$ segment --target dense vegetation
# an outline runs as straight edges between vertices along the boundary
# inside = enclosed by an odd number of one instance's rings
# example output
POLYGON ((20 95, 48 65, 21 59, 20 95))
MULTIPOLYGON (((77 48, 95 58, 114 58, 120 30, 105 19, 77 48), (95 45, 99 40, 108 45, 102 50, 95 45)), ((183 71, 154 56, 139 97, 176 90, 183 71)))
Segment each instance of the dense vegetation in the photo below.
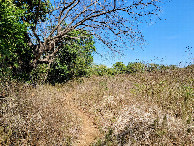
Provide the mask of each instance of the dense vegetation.
MULTIPOLYGON (((0 25, 0 48, 0 68, 1 70, 0 75, 10 79, 16 79, 22 81, 26 81, 35 83, 38 82, 43 82, 47 81, 51 83, 56 82, 63 82, 72 78, 85 75, 93 60, 92 54, 95 50, 94 43, 92 36, 87 32, 83 30, 76 30, 69 33, 67 38, 64 38, 56 43, 55 47, 57 51, 54 55, 56 56, 51 62, 47 62, 46 57, 50 52, 43 52, 41 58, 46 61, 36 62, 36 66, 33 66, 33 59, 37 57, 36 54, 36 50, 37 44, 33 45, 29 36, 30 31, 33 31, 37 21, 34 17, 37 10, 38 1, 33 1, 33 2, 25 0, 21 2, 22 1, 0 1, 1 6, 0 17, 1 22, 0 25), (71 39, 71 37, 78 37, 83 36, 82 38, 78 39, 71 39)), ((44 21, 46 13, 50 7, 45 5, 41 5, 40 9, 41 9, 39 16, 42 21, 44 21)))
MULTIPOLYGON (((88 144, 94 145, 167 145, 191 145, 194 143, 193 138, 193 125, 194 117, 193 113, 194 101, 194 78, 194 68, 193 64, 183 68, 180 68, 174 65, 167 65, 139 62, 129 62, 127 66, 121 62, 116 62, 110 69, 104 65, 97 65, 93 64, 93 54, 96 50, 94 43, 94 39, 90 32, 82 29, 75 29, 69 32, 63 37, 54 43, 46 44, 52 49, 40 51, 41 40, 37 41, 38 36, 35 31, 39 21, 43 22, 47 20, 47 13, 53 10, 49 1, 29 0, 14 1, 14 0, 0 1, 0 145, 73 145, 80 141, 80 137, 86 136, 88 126, 85 130, 83 125, 93 126, 94 132, 101 134, 92 136, 88 144), (29 38, 31 31, 35 34, 36 39, 29 38)), ((64 23, 63 27, 60 28, 62 32, 68 24, 64 23)), ((48 30, 52 30, 55 26, 51 26, 48 30)))
MULTIPOLYGON (((118 2, 110 0, 111 1, 89 1, 85 2, 80 0, 66 1, 32 0, 22 0, 18 1, 14 0, 7 0, 3 1, 0 1, 0 29, 1 27, 0 34, 0 68, 1 70, 0 75, 5 77, 6 80, 10 79, 14 79, 35 84, 40 83, 49 82, 53 84, 57 82, 64 82, 70 79, 82 76, 88 76, 90 70, 97 70, 98 74, 105 74, 104 71, 108 72, 108 74, 115 74, 124 72, 126 69, 121 67, 122 63, 119 63, 114 66, 114 70, 110 69, 101 70, 102 66, 91 68, 92 59, 92 55, 96 50, 94 46, 94 41, 93 37, 95 37, 95 41, 99 41, 99 40, 112 50, 124 43, 112 43, 112 40, 108 40, 107 37, 111 32, 117 38, 124 38, 119 41, 129 41, 137 44, 144 40, 138 27, 139 22, 143 22, 143 17, 155 15, 157 16, 161 3, 157 1, 150 0, 146 2, 136 1, 128 4, 123 1, 118 2), (120 13, 125 10, 127 15, 136 21, 133 21, 120 16, 115 13, 120 13), (130 28, 121 22, 121 20, 132 24, 133 28, 130 28), (130 12, 137 11, 133 17, 130 12), (102 32, 105 28, 107 29, 106 33, 102 32), (111 21, 114 17, 115 21, 111 21), (97 8, 95 4, 99 5, 97 8), (124 37, 128 37, 125 40, 124 37)), ((130 73, 135 71, 127 69, 130 73)))

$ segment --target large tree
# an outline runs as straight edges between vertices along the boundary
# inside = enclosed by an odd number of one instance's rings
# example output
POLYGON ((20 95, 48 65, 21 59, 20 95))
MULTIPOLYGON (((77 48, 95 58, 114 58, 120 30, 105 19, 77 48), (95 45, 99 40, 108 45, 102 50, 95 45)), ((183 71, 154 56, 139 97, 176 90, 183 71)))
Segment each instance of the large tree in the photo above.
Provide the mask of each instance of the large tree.
POLYGON ((35 8, 30 10, 34 15, 33 20, 33 24, 35 24, 31 27, 30 36, 33 40, 32 42, 34 47, 34 58, 32 61, 32 65, 35 66, 39 63, 43 62, 52 63, 57 54, 60 50, 60 46, 56 45, 60 42, 65 39, 73 39, 77 40, 83 38, 87 38, 87 34, 85 32, 89 33, 94 36, 96 40, 100 41, 113 51, 119 51, 119 49, 128 45, 140 45, 144 42, 144 38, 139 29, 139 24, 144 22, 148 22, 152 21, 152 16, 157 15, 160 10, 161 2, 160 0, 120 0, 55 0, 50 2, 50 3, 46 0, 36 0, 37 2, 35 8), (75 37, 68 35, 70 33, 76 30, 84 32, 75 37), (47 9, 43 9, 45 5, 47 9))
POLYGON ((31 57, 32 53, 31 49, 28 46, 28 42, 30 41, 30 37, 28 40, 27 27, 31 26, 28 24, 30 23, 22 22, 21 18, 25 16, 25 11, 27 10, 23 8, 19 8, 14 5, 12 0, 7 0, 5 1, 0 1, 0 75, 4 76, 7 72, 11 72, 11 74, 16 74, 17 72, 20 73, 22 67, 23 71, 23 75, 25 76, 26 71, 30 70, 29 67, 29 61, 34 58, 31 57))
MULTIPOLYGON (((139 23, 148 22, 152 21, 153 16, 159 13, 162 2, 158 0, 129 0, 127 1, 121 0, 45 0, 6 0, 1 2, 1 21, 0 26, 2 31, 0 38, 1 43, 0 60, 4 60, 1 66, 9 67, 13 70, 14 69, 23 75, 23 68, 27 71, 28 76, 31 71, 42 64, 48 66, 48 68, 55 66, 57 60, 64 65, 64 60, 67 66, 71 67, 67 64, 71 64, 71 62, 67 62, 68 58, 67 55, 58 55, 63 52, 68 53, 70 48, 75 51, 77 47, 83 50, 82 56, 89 53, 90 59, 93 49, 88 49, 88 45, 92 48, 93 43, 91 35, 96 40, 104 44, 110 49, 117 52, 123 47, 127 47, 127 45, 140 45, 144 42, 144 38, 139 29, 139 23), (67 47, 68 44, 72 44, 73 41, 78 47, 73 46, 67 47), (7 63, 12 65, 6 65, 7 63), (9 37, 4 37, 5 35, 9 37)), ((75 56, 71 56, 76 60, 75 56)), ((86 56, 84 60, 88 60, 86 56)))
MULTIPOLYGON (((35 81, 46 79, 53 82, 54 81, 61 82, 78 76, 82 76, 86 74, 93 60, 92 54, 95 50, 93 38, 91 34, 84 30, 74 30, 66 34, 69 37, 64 37, 54 43, 53 50, 49 50, 43 49, 41 53, 39 52, 40 44, 38 40, 40 36, 36 35, 36 30, 40 22, 42 23, 51 18, 47 16, 52 9, 49 1, 45 1, 45 2, 37 0, 22 0, 18 1, 12 0, 6 0, 4 1, 0 1, 0 33, 0 78, 6 74, 11 77, 28 80, 31 79, 35 81), (34 61, 39 53, 40 60, 37 60, 36 64, 33 64, 33 59, 34 61), (49 54, 53 54, 52 58, 48 58, 49 54), (31 31, 33 35, 29 35, 31 31)), ((64 23, 63 27, 61 27, 61 30, 66 28, 67 24, 64 23)), ((52 27, 48 26, 45 30, 52 30, 52 27)))

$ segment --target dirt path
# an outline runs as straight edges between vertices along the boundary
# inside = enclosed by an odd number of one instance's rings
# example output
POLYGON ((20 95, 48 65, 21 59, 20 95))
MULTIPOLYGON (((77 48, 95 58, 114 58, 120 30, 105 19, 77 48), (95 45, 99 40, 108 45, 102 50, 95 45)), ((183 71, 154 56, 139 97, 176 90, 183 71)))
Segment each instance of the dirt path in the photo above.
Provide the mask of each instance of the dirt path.
POLYGON ((82 133, 78 139, 78 140, 75 144, 75 145, 84 146, 89 146, 100 134, 100 133, 93 123, 93 120, 81 111, 79 110, 75 110, 76 114, 81 118, 82 122, 82 133))
POLYGON ((82 128, 81 128, 82 130, 80 136, 79 136, 77 141, 72 145, 75 146, 89 146, 96 138, 100 136, 100 132, 99 131, 93 123, 94 122, 93 119, 81 110, 73 103, 72 99, 73 95, 67 94, 66 99, 68 103, 69 109, 73 110, 76 114, 81 119, 82 123, 81 122, 82 128))

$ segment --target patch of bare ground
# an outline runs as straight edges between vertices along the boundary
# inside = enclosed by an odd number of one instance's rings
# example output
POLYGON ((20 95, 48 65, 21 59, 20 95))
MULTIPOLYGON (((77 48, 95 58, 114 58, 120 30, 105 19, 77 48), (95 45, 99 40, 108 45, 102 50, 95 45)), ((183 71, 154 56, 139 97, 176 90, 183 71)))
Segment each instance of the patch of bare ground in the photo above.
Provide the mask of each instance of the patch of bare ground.
POLYGON ((100 133, 99 131, 93 123, 93 120, 91 119, 85 114, 80 110, 76 110, 75 112, 77 112, 75 113, 81 117, 82 124, 81 126, 82 130, 80 135, 77 140, 74 144, 76 145, 83 146, 87 146, 91 144, 96 138, 100 137, 100 133))
POLYGON ((82 146, 87 146, 91 144, 95 139, 100 137, 100 133, 93 121, 93 118, 82 110, 77 107, 73 102, 72 104, 73 94, 71 94, 67 93, 65 99, 68 103, 67 105, 68 105, 67 107, 75 113, 79 118, 81 122, 80 127, 81 125, 81 130, 77 139, 73 144, 73 145, 82 146))

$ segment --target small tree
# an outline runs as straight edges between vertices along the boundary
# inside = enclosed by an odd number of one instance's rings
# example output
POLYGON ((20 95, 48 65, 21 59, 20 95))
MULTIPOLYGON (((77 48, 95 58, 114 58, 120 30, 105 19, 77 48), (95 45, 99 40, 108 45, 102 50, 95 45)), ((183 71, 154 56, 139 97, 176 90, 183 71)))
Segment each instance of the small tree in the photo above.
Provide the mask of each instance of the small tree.
POLYGON ((125 63, 124 65, 123 62, 115 62, 117 63, 113 64, 113 69, 117 70, 116 71, 116 73, 121 74, 121 73, 125 73, 126 69, 125 63))
POLYGON ((125 72, 129 73, 142 72, 144 72, 146 67, 145 64, 144 64, 140 62, 129 62, 127 66, 127 70, 126 68, 127 71, 125 72))

